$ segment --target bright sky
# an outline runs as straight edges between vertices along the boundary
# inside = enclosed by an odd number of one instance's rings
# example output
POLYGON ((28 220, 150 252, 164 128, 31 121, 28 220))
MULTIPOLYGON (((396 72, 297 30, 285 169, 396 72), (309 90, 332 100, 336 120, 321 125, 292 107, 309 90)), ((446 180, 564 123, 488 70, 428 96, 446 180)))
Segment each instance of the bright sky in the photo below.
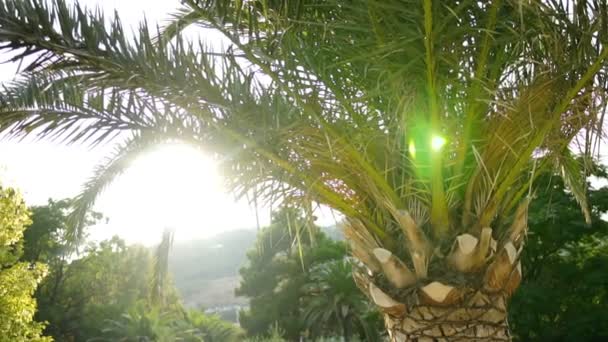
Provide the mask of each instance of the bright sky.
MULTIPOLYGON (((98 225, 90 231, 92 239, 99 240, 117 234, 129 242, 137 242, 149 245, 158 243, 163 230, 168 227, 176 229, 175 240, 188 240, 207 237, 223 231, 244 228, 254 228, 256 224, 255 210, 244 201, 236 202, 232 195, 226 193, 213 161, 200 152, 183 145, 160 146, 155 152, 144 155, 135 161, 132 167, 106 190, 98 201, 95 208, 109 218, 108 223, 98 225)), ((26 141, 0 140, 0 181, 4 184, 19 188, 29 204, 45 204, 48 198, 60 199, 77 195, 82 185, 92 174, 92 170, 112 148, 111 144, 90 150, 87 146, 66 146, 54 142, 30 140, 26 141)), ((147 0, 81 0, 80 3, 90 7, 99 6, 107 13, 112 13, 116 9, 125 25, 136 25, 145 15, 150 23, 161 23, 180 5, 178 0, 151 1, 147 0)), ((0 82, 13 78, 18 65, 5 64, 0 66, 0 82)), ((269 224, 269 208, 258 208, 259 218, 262 225, 269 224)), ((332 216, 328 213, 318 213, 319 224, 333 224, 332 216)), ((221 44, 217 35, 205 35, 221 44)))

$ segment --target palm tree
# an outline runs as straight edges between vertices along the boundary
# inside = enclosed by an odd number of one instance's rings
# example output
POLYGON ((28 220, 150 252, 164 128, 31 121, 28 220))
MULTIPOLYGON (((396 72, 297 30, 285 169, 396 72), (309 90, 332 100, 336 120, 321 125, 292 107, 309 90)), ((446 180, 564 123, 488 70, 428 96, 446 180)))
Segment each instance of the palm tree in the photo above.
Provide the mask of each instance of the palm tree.
POLYGON ((153 341, 166 342, 173 341, 176 334, 170 325, 174 321, 169 312, 162 312, 157 308, 150 308, 140 305, 127 312, 122 314, 119 319, 106 321, 106 326, 102 330, 103 337, 94 338, 93 341, 115 341, 138 342, 149 342, 153 341))
POLYGON ((358 331, 365 337, 365 341, 374 341, 379 339, 364 319, 369 306, 352 280, 352 270, 351 263, 346 259, 327 262, 317 266, 310 271, 310 282, 304 286, 303 291, 305 295, 303 299, 304 315, 308 329, 320 331, 322 337, 323 332, 332 331, 343 337, 344 341, 351 341, 354 334, 358 331))
POLYGON ((152 304, 158 305, 162 308, 166 306, 168 291, 170 289, 171 281, 169 275, 169 259, 174 237, 174 231, 170 229, 165 229, 163 233, 161 241, 156 248, 154 258, 153 275, 151 285, 153 290, 150 299, 152 304))
POLYGON ((208 342, 223 341, 230 342, 242 340, 243 333, 238 327, 215 316, 208 316, 196 311, 187 312, 181 308, 177 310, 167 310, 159 307, 149 306, 146 302, 142 302, 115 319, 106 320, 105 326, 101 331, 101 336, 87 340, 90 342, 109 341, 140 342, 172 342, 176 341, 191 342, 208 342))
POLYGON ((217 316, 207 315, 195 310, 187 312, 187 317, 189 322, 203 337, 202 341, 209 342, 233 342, 242 341, 244 337, 244 331, 232 323, 223 320, 217 316))
POLYGON ((525 241, 527 207, 534 191, 534 180, 542 169, 558 168, 589 219, 580 165, 573 156, 575 147, 588 159, 597 152, 605 107, 607 18, 606 1, 442 1, 434 0, 222 1, 184 0, 171 25, 153 31, 143 23, 133 37, 126 35, 118 19, 65 4, 63 0, 1 0, 0 5, 0 41, 15 61, 26 61, 20 77, 6 86, 0 98, 0 130, 14 137, 30 135, 96 144, 122 138, 116 150, 98 169, 77 200, 75 218, 82 217, 98 195, 125 168, 134 155, 163 140, 187 141, 221 158, 225 179, 235 194, 272 202, 283 201, 309 208, 313 202, 328 205, 345 215, 344 227, 354 257, 360 261, 354 275, 357 284, 382 312, 391 340, 510 340, 506 318, 507 301, 522 279, 519 258, 525 241), (184 27, 195 26, 220 32, 230 43, 226 49, 181 38, 184 27))

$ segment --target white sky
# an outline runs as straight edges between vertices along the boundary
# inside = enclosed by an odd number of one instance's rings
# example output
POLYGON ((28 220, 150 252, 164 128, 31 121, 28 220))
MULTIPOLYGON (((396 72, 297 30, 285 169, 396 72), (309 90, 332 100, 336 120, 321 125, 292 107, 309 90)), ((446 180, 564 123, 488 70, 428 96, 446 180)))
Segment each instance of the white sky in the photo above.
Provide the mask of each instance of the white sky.
MULTIPOLYGON (((226 193, 222 186, 221 176, 217 174, 215 164, 204 155, 184 146, 161 146, 157 151, 137 159, 131 168, 105 191, 94 208, 109 218, 108 222, 93 227, 90 232, 92 239, 99 240, 117 234, 129 242, 137 242, 149 245, 158 243, 162 232, 167 226, 176 229, 176 240, 188 240, 207 237, 222 231, 256 227, 255 210, 244 201, 236 203, 232 195, 226 193)), ((0 140, 0 182, 20 189, 29 205, 45 204, 49 198, 58 199, 75 196, 80 190, 81 186, 92 174, 92 170, 112 148, 111 144, 90 150, 87 146, 68 146, 53 142, 30 139, 26 141, 0 140)), ((80 0, 89 7, 99 6, 107 13, 112 13, 116 9, 125 25, 136 25, 145 15, 149 23, 162 23, 179 5, 179 0, 80 0)), ((0 82, 13 78, 17 68, 16 64, 0 64, 0 82)), ((269 210, 266 208, 258 209, 262 226, 269 223, 269 210)), ((319 224, 330 224, 334 222, 328 211, 316 215, 320 217, 319 224)), ((219 36, 211 34, 206 36, 218 42, 219 36)))

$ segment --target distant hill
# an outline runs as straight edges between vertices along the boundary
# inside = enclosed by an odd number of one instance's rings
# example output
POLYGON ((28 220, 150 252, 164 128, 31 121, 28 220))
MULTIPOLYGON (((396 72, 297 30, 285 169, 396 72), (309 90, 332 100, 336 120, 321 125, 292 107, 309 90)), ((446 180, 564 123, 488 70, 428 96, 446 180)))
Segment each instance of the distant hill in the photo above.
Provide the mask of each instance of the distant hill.
POLYGON ((201 307, 208 308, 236 304, 242 305, 247 304, 247 300, 243 298, 235 298, 234 291, 239 281, 238 270, 244 263, 246 259, 246 253, 254 244, 256 237, 256 231, 251 229, 244 229, 222 233, 208 239, 183 242, 176 242, 172 249, 169 262, 169 268, 176 286, 185 304, 190 307, 201 307))
MULTIPOLYGON (((175 285, 180 293, 185 305, 189 307, 215 308, 238 305, 242 306, 248 304, 247 298, 235 297, 234 290, 239 285, 239 277, 238 270, 246 263, 246 254, 249 249, 253 248, 257 233, 255 229, 242 229, 219 234, 209 239, 175 242, 170 257, 169 266, 175 285)), ((321 228, 331 239, 342 240, 342 233, 334 226, 321 228)))

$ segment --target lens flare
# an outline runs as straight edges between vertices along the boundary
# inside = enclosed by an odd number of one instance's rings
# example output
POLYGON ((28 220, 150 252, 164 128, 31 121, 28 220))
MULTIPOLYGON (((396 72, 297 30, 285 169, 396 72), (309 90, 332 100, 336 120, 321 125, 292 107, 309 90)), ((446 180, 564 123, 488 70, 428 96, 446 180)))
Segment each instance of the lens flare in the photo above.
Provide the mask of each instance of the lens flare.
POLYGON ((431 146, 432 150, 437 151, 441 150, 442 148, 446 143, 446 139, 440 136, 436 136, 436 135, 432 137, 431 142, 431 146))
POLYGON ((410 154, 411 157, 414 158, 416 157, 416 149, 415 145, 413 141, 410 141, 408 146, 408 150, 410 154))

